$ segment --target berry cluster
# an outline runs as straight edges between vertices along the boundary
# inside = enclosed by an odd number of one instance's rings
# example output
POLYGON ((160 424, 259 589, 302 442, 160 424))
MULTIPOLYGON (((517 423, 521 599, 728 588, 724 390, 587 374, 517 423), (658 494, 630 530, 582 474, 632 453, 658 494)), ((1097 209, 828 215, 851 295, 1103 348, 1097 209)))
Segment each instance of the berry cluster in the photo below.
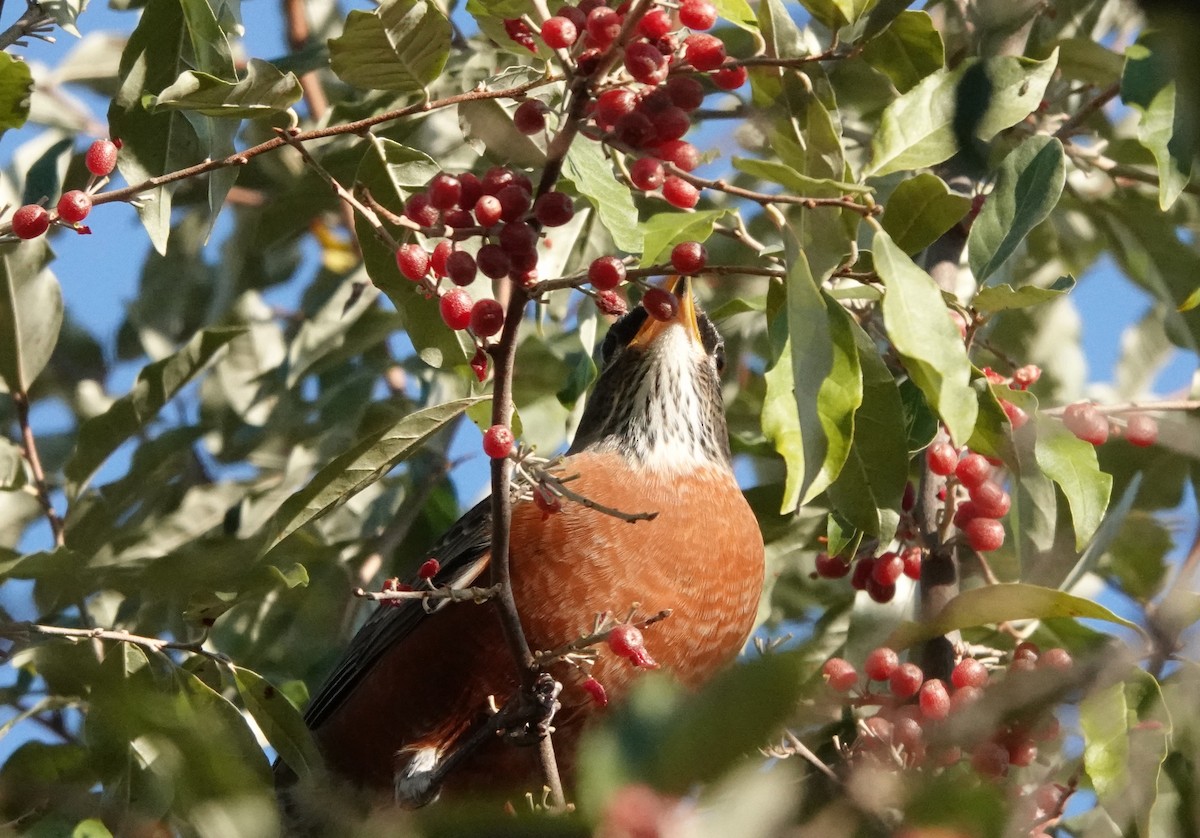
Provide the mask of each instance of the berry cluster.
POLYGON ((85 227, 77 226, 89 215, 92 205, 92 194, 103 185, 103 180, 115 170, 117 156, 120 146, 119 142, 105 139, 93 142, 85 156, 85 164, 92 176, 86 190, 71 190, 60 196, 54 216, 41 204, 29 204, 19 207, 13 214, 11 221, 12 234, 23 240, 34 239, 46 233, 52 223, 56 222, 82 233, 91 232, 85 227))
POLYGON ((1108 441, 1110 435, 1123 435, 1133 446, 1146 447, 1153 445, 1158 439, 1158 424, 1154 418, 1146 414, 1134 413, 1125 418, 1123 428, 1114 417, 1104 415, 1090 401, 1068 405, 1062 413, 1063 425, 1077 437, 1093 445, 1099 446, 1108 441))
MULTIPOLYGON (((862 720, 857 738, 845 753, 850 759, 869 760, 896 767, 938 769, 954 765, 965 759, 981 777, 996 778, 1006 775, 1011 767, 1029 766, 1037 758, 1039 743, 1059 738, 1059 723, 1053 715, 1041 714, 1013 719, 983 741, 930 745, 939 724, 978 702, 997 671, 978 659, 965 656, 953 669, 949 682, 927 677, 918 665, 901 661, 896 651, 882 646, 870 652, 863 663, 863 679, 851 663, 841 658, 831 658, 823 665, 823 675, 831 691, 851 695, 854 706, 876 708, 874 714, 862 720)), ((1012 651, 1004 678, 1020 678, 1022 673, 1038 669, 1068 670, 1074 665, 1070 653, 1058 647, 1042 652, 1032 643, 1022 642, 1012 651)))

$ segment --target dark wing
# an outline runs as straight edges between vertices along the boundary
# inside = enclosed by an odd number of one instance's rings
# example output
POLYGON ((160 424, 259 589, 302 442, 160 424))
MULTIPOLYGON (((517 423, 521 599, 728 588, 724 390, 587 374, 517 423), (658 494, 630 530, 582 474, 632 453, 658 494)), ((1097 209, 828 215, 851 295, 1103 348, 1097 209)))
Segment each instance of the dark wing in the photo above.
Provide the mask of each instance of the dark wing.
MULTIPOLYGON (((422 601, 413 599, 405 601, 397 607, 383 602, 356 634, 340 660, 308 706, 304 718, 310 729, 316 729, 337 709, 385 652, 404 639, 424 620, 432 616, 423 606, 422 601)), ((491 537, 490 499, 485 499, 462 516, 428 552, 428 556, 437 558, 442 567, 434 580, 435 584, 456 587, 470 587, 487 568, 491 537)))

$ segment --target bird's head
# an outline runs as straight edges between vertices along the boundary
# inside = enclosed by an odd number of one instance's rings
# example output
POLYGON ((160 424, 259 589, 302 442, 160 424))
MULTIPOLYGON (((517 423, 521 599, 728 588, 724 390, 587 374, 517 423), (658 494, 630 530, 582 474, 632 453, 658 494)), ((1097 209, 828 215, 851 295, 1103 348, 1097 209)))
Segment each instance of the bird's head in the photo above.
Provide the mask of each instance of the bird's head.
POLYGON ((675 315, 665 320, 655 319, 641 305, 613 324, 600 347, 600 374, 588 400, 570 451, 617 451, 644 468, 665 471, 680 471, 706 466, 730 469, 730 455, 720 380, 724 362, 723 340, 707 316, 697 308, 687 278, 675 278, 669 288, 679 301, 675 315))

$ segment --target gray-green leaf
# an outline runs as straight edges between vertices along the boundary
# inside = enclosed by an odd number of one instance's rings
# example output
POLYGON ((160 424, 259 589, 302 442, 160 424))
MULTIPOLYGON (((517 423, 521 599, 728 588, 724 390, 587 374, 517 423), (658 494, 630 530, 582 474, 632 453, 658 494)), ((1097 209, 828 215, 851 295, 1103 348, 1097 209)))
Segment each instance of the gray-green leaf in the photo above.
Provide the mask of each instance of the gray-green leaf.
POLYGON ((387 90, 402 93, 419 93, 440 75, 448 57, 452 32, 449 21, 436 5, 426 0, 388 0, 374 12, 350 11, 342 35, 329 41, 331 68, 343 82, 364 89, 387 90))

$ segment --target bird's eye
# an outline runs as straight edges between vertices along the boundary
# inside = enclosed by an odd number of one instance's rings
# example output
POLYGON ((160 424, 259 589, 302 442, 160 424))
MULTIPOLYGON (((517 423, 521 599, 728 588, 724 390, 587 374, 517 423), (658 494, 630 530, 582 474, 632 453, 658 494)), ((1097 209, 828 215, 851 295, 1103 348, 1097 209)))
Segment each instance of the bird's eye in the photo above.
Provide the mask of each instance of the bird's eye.
POLYGON ((716 364, 716 368, 719 375, 723 374, 726 364, 726 354, 723 346, 717 349, 714 355, 714 359, 716 364))

